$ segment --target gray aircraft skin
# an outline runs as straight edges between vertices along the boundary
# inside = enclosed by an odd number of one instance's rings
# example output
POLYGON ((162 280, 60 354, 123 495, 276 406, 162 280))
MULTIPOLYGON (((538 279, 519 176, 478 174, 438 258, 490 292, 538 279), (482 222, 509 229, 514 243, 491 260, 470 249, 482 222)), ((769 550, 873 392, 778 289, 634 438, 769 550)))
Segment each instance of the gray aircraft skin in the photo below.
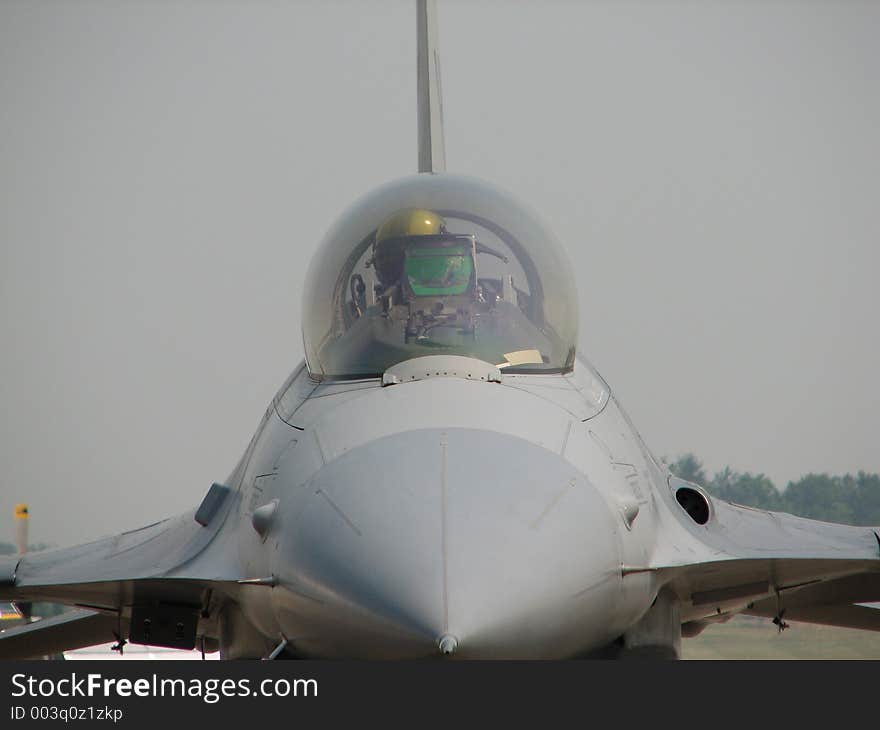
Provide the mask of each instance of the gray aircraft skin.
POLYGON ((681 639, 740 612, 767 617, 783 628, 787 619, 880 630, 880 616, 864 603, 880 600, 880 538, 874 529, 824 523, 728 504, 675 477, 651 455, 604 380, 576 352, 578 308, 574 274, 562 248, 536 216, 504 192, 477 180, 445 173, 433 3, 417 2, 418 50, 419 174, 389 183, 356 202, 329 231, 308 272, 303 327, 306 357, 273 399, 239 463, 225 483, 212 485, 198 509, 153 525, 69 549, 29 554, 0 562, 0 600, 60 601, 79 610, 0 633, 0 659, 35 656, 109 641, 219 650, 223 658, 560 658, 641 655, 677 657, 681 639))

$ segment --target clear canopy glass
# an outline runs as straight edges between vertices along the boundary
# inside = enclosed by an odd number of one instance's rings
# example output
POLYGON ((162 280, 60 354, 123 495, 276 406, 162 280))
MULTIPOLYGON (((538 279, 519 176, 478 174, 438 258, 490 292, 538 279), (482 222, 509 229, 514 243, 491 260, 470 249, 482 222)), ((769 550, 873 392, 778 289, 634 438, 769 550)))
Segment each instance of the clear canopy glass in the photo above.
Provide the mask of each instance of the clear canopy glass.
POLYGON ((549 230, 528 210, 506 193, 476 179, 445 174, 421 174, 389 183, 363 197, 348 209, 330 229, 311 263, 306 280, 303 329, 306 358, 310 374, 318 380, 377 377, 401 361, 428 355, 447 354, 474 357, 515 373, 565 372, 573 368, 578 327, 578 309, 575 283, 567 257, 549 230))

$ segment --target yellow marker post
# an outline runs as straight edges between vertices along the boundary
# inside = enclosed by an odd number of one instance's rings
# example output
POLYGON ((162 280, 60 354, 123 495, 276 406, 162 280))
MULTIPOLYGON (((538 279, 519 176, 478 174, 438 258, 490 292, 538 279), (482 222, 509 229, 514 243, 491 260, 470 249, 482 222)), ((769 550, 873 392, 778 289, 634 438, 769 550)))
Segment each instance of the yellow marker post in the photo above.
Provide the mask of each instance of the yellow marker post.
POLYGON ((23 503, 15 505, 16 537, 16 542, 18 551, 21 555, 27 552, 29 513, 28 505, 23 503))

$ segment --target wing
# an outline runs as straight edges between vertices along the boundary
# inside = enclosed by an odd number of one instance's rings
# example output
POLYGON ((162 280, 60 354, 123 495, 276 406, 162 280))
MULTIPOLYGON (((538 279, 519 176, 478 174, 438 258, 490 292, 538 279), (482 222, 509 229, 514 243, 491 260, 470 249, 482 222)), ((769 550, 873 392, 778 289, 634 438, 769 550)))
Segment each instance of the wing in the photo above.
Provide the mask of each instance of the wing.
POLYGON ((0 633, 0 656, 4 659, 24 659, 57 654, 64 650, 76 649, 104 643, 115 640, 120 628, 127 629, 127 623, 121 626, 114 616, 86 610, 77 610, 64 613, 58 616, 15 627, 0 633))
POLYGON ((0 632, 0 659, 22 658, 114 640, 114 633, 140 643, 193 649, 198 632, 204 635, 204 622, 224 597, 232 596, 243 577, 232 549, 235 540, 224 540, 226 519, 239 496, 221 485, 213 485, 198 509, 136 530, 70 548, 15 556, 0 561, 0 600, 57 602, 85 610, 0 632))
POLYGON ((657 573, 660 583, 672 589, 680 601, 683 624, 722 619, 739 612, 761 616, 876 630, 880 630, 880 612, 862 604, 880 601, 880 535, 875 528, 846 526, 745 507, 711 497, 696 486, 671 476, 669 493, 664 495, 669 507, 660 531, 664 537, 648 569, 657 573))

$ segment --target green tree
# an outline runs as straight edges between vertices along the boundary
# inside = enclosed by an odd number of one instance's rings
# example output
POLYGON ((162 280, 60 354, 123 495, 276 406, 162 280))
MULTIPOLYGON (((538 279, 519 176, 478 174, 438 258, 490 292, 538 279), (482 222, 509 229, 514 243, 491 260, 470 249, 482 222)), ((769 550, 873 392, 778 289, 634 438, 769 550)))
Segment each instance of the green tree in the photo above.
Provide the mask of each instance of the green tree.
POLYGON ((763 474, 753 475, 747 472, 743 473, 734 472, 729 466, 716 474, 707 486, 708 490, 722 499, 746 506, 770 510, 780 510, 784 504, 782 498, 772 481, 763 474))
POLYGON ((853 524, 858 510, 856 504, 858 500, 855 482, 852 478, 831 477, 827 474, 811 474, 806 475, 796 482, 789 482, 783 494, 783 504, 785 510, 797 515, 809 518, 849 524, 853 524))
POLYGON ((855 480, 855 500, 853 505, 854 519, 854 524, 863 525, 880 526, 880 475, 867 473, 860 471, 855 480))
POLYGON ((686 481, 700 485, 705 487, 708 481, 701 461, 692 453, 686 453, 678 458, 676 461, 668 464, 670 471, 676 476, 686 481))

